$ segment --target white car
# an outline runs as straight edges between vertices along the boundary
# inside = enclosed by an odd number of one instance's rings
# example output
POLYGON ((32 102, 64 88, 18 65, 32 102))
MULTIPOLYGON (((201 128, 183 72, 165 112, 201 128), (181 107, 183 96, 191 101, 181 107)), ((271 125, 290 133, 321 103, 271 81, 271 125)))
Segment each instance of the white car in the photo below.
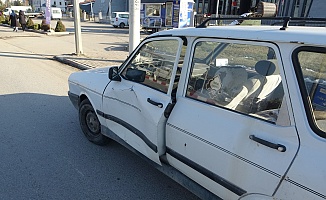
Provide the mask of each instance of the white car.
POLYGON ((79 120, 84 134, 91 142, 102 145, 108 143, 109 137, 126 146, 203 199, 294 199, 326 199, 326 157, 326 27, 287 26, 286 20, 283 26, 224 26, 175 29, 158 32, 144 39, 140 44, 121 66, 102 68, 73 73, 69 78, 69 96, 73 104, 79 111, 79 120), (162 78, 156 70, 167 71, 162 78))
POLYGON ((61 8, 51 7, 50 9, 51 15, 51 19, 62 19, 62 13, 61 8))
POLYGON ((111 24, 114 26, 112 27, 118 28, 116 27, 124 28, 125 26, 129 26, 129 12, 113 12, 111 18, 111 24))

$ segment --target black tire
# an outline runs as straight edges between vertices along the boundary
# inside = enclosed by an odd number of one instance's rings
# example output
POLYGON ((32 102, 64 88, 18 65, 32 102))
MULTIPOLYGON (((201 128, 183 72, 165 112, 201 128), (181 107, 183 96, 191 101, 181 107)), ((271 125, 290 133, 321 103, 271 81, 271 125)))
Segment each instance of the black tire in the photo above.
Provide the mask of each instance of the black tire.
POLYGON ((114 28, 117 28, 119 26, 113 25, 114 28))
POLYGON ((95 112, 91 104, 88 99, 84 99, 81 103, 79 107, 79 120, 81 128, 84 134, 88 140, 98 145, 104 145, 108 143, 109 139, 101 133, 101 125, 95 112))
POLYGON ((122 28, 126 27, 125 26, 125 24, 124 23, 120 23, 119 27, 122 28))

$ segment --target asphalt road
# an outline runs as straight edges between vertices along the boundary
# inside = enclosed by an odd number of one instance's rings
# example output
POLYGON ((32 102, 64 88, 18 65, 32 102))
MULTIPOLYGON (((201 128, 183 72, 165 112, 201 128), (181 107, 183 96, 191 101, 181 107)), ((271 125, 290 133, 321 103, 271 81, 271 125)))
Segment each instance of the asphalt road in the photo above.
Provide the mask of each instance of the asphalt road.
POLYGON ((103 147, 94 145, 86 140, 79 127, 77 112, 67 97, 68 86, 67 81, 69 74, 78 70, 49 59, 55 54, 71 53, 74 48, 72 37, 50 37, 29 36, 19 37, 20 32, 9 38, 1 37, 5 29, 0 29, 0 113, 0 199, 114 199, 152 199, 188 200, 197 199, 194 195, 152 167, 140 158, 113 141, 107 146, 103 147))

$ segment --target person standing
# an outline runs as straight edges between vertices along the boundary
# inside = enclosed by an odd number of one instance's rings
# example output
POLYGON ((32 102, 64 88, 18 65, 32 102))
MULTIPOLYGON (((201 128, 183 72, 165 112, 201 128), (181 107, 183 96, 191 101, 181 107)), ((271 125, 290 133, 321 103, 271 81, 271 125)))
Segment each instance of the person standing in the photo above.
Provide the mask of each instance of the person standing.
POLYGON ((17 16, 15 12, 14 11, 13 9, 10 15, 10 19, 9 17, 10 21, 10 26, 14 29, 12 30, 17 32, 18 29, 17 24, 17 16))
POLYGON ((24 11, 20 10, 19 13, 19 22, 21 25, 23 31, 25 31, 26 27, 26 21, 24 11))

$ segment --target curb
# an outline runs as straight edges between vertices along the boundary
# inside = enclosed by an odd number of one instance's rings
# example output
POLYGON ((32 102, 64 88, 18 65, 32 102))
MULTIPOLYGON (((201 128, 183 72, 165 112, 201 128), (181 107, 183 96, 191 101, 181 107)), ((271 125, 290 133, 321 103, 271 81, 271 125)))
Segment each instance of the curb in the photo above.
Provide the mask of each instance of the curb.
POLYGON ((93 69, 87 65, 81 64, 70 60, 65 58, 66 57, 60 56, 54 56, 53 59, 57 61, 71 66, 81 70, 84 70, 93 69))
MULTIPOLYGON (((28 32, 32 32, 46 35, 51 36, 58 36, 65 35, 76 34, 73 32, 46 32, 41 30, 27 29, 24 31, 28 32)), ((0 24, 0 26, 9 27, 10 29, 10 25, 6 24, 0 24)), ((17 28, 20 30, 21 30, 21 27, 17 28)))

